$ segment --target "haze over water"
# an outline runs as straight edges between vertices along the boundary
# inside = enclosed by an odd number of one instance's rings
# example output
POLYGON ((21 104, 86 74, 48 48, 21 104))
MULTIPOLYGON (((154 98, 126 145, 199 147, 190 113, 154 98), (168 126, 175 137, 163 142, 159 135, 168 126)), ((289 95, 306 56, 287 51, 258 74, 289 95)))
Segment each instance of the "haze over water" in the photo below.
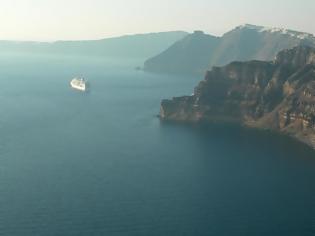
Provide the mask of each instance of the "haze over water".
POLYGON ((182 125, 160 122, 157 116, 161 99, 180 95, 191 94, 199 78, 174 77, 148 74, 133 70, 142 60, 121 60, 106 58, 8 54, 0 56, 0 64, 0 235, 10 236, 59 235, 222 235, 315 235, 315 184, 315 154, 313 150, 288 138, 269 133, 223 125, 182 125), (69 89, 69 81, 78 74, 86 77, 91 85, 91 92, 84 94, 69 89))

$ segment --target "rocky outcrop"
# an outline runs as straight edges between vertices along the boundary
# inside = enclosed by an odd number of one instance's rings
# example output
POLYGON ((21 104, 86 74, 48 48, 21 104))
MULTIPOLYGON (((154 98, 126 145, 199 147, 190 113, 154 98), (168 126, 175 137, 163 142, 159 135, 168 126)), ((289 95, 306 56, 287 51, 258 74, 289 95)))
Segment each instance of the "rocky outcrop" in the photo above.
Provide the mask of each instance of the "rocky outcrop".
POLYGON ((203 75, 207 70, 213 66, 222 66, 234 61, 263 60, 273 60, 277 53, 285 49, 290 49, 300 45, 315 46, 315 39, 313 35, 305 33, 290 30, 250 25, 246 24, 238 27, 228 32, 221 37, 216 37, 204 34, 198 31, 177 42, 165 51, 156 56, 151 58, 145 62, 144 69, 150 72, 185 74, 203 75))
POLYGON ((185 74, 198 74, 203 73, 208 68, 210 60, 209 57, 213 53, 219 42, 219 38, 217 37, 205 34, 201 31, 195 31, 194 33, 187 36, 174 44, 169 48, 157 56, 151 58, 146 61, 144 65, 144 70, 149 72, 160 73, 160 72, 165 73, 174 74, 178 73, 185 74))
POLYGON ((223 67, 215 67, 207 73, 205 78, 195 89, 194 95, 176 98, 162 101, 160 115, 161 119, 168 120, 190 122, 207 121, 230 122, 234 122, 253 127, 270 129, 282 132, 295 137, 315 147, 315 49, 307 46, 300 46, 289 50, 285 50, 279 53, 274 61, 267 62, 261 61, 235 62, 223 67))

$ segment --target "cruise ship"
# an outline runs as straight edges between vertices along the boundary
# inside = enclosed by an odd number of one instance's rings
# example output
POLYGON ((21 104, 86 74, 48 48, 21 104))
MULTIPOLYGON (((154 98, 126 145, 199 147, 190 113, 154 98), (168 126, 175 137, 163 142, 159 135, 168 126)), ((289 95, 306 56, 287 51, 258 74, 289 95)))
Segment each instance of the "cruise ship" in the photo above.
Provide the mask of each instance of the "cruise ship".
POLYGON ((86 84, 86 80, 85 82, 84 78, 77 78, 79 77, 72 79, 70 83, 71 87, 77 90, 82 91, 86 91, 87 87, 86 84))

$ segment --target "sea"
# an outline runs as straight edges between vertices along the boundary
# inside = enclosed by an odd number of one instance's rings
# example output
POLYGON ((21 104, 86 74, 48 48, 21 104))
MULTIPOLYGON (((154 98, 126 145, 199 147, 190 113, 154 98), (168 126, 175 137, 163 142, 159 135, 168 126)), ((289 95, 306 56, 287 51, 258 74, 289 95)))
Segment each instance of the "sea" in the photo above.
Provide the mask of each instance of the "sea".
POLYGON ((140 58, 109 58, 74 55, 12 54, 0 54, 0 236, 186 236, 302 236, 315 235, 315 151, 291 138, 267 131, 254 130, 234 125, 222 124, 179 124, 159 121, 158 115, 162 99, 192 94, 194 88, 202 78, 151 74, 135 70, 144 60, 140 58), (70 88, 69 83, 74 76, 84 76, 90 84, 90 92, 82 93, 70 88))

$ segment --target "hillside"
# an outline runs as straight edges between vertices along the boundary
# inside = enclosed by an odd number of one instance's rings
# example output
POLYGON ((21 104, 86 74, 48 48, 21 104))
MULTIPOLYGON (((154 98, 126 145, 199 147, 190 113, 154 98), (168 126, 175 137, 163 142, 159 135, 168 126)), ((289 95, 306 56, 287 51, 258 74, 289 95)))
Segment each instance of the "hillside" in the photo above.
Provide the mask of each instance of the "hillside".
POLYGON ((219 43, 219 38, 197 31, 187 36, 174 44, 168 49, 157 56, 150 59, 145 62, 144 68, 148 71, 157 73, 161 72, 166 73, 175 73, 180 72, 186 74, 195 74, 202 73, 208 67, 209 63, 209 55, 212 55, 219 43))
POLYGON ((26 42, 4 41, 0 41, 0 48, 1 52, 6 53, 46 53, 59 54, 82 55, 109 56, 107 57, 138 57, 147 58, 160 52, 188 34, 186 32, 178 31, 155 33, 131 35, 113 38, 98 40, 74 41, 59 41, 51 43, 41 42, 26 42))
POLYGON ((314 147, 315 145, 315 49, 310 47, 300 46, 293 49, 281 51, 274 61, 267 62, 261 61, 234 62, 223 67, 215 67, 207 73, 205 78, 195 89, 194 95, 176 98, 162 101, 160 117, 164 120, 168 120, 190 122, 197 122, 201 121, 212 122, 234 122, 252 127, 265 128, 278 131, 294 137, 314 147))
POLYGON ((191 34, 182 40, 177 42, 165 51, 158 55, 147 60, 144 65, 144 69, 149 72, 162 73, 185 74, 200 75, 204 73, 213 66, 222 66, 234 61, 261 60, 273 60, 277 53, 285 49, 289 49, 301 45, 315 46, 315 37, 310 34, 277 28, 268 28, 260 26, 250 25, 246 24, 238 27, 228 32, 219 38, 203 34, 191 34))

